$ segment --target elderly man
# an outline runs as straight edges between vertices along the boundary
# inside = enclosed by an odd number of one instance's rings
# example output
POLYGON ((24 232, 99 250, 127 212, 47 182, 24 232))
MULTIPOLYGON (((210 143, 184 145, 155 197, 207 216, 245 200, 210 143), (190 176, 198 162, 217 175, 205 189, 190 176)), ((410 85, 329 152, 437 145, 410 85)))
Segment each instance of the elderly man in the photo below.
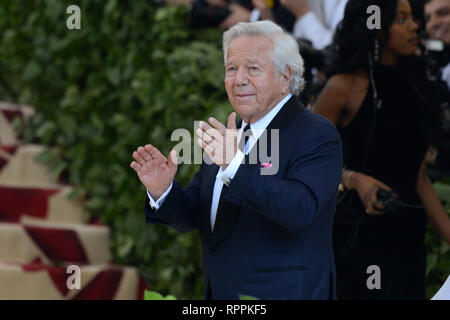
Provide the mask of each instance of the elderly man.
POLYGON ((252 0, 255 7, 251 15, 251 22, 260 19, 271 19, 283 24, 287 29, 292 30, 294 37, 311 41, 314 48, 321 50, 325 48, 331 44, 334 32, 338 24, 343 19, 346 4, 349 0, 278 0, 282 6, 275 6, 273 9, 275 17, 271 16, 272 11, 268 6, 266 0, 252 0), (288 9, 287 13, 284 9, 288 9))
POLYGON ((242 119, 236 127, 235 112, 228 117, 228 129, 213 117, 200 124, 200 145, 215 163, 209 164, 205 161, 188 186, 183 190, 174 180, 177 169, 177 158, 173 150, 167 159, 152 145, 141 146, 134 152, 131 166, 147 189, 146 210, 146 222, 166 224, 182 232, 198 230, 202 241, 203 273, 207 299, 238 299, 240 294, 253 296, 262 299, 334 299, 335 268, 332 247, 332 226, 342 165, 342 154, 340 137, 334 126, 326 119, 305 109, 296 98, 303 84, 303 64, 296 41, 270 21, 249 23, 240 23, 224 33, 223 42, 226 74, 225 85, 230 103, 242 119), (263 129, 269 133, 275 130, 279 133, 279 140, 269 146, 269 152, 279 152, 278 170, 272 175, 261 174, 261 166, 271 166, 257 158, 255 163, 247 160, 248 153, 259 146, 259 138, 263 129), (246 136, 245 148, 238 148, 236 143, 227 143, 226 134, 237 130, 239 136, 246 136))

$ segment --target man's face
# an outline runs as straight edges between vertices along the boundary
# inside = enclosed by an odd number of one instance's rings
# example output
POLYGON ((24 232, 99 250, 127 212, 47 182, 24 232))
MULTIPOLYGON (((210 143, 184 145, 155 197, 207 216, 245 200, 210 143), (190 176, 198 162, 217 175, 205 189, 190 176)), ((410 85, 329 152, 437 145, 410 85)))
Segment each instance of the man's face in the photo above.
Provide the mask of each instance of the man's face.
POLYGON ((289 85, 289 80, 284 76, 278 74, 272 60, 272 44, 270 40, 264 37, 258 36, 239 36, 230 43, 227 54, 225 85, 229 100, 233 107, 246 123, 253 123, 260 119, 270 111, 282 98, 282 91, 287 92, 289 85))
POLYGON ((425 11, 426 29, 429 35, 433 38, 438 39, 443 41, 447 44, 450 44, 450 0, 433 0, 425 4, 425 11))

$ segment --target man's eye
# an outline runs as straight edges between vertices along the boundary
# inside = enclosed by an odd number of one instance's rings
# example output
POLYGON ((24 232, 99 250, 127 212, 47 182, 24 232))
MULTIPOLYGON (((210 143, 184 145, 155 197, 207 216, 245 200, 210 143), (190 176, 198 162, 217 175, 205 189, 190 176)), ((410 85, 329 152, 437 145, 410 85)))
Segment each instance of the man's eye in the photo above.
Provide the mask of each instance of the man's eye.
POLYGON ((258 68, 256 67, 249 67, 250 70, 258 70, 258 68))
POLYGON ((236 68, 234 67, 229 67, 228 69, 227 67, 227 72, 231 72, 236 70, 236 68))
POLYGON ((443 17, 447 16, 450 12, 450 9, 446 8, 444 9, 440 11, 439 11, 438 15, 439 13, 439 16, 443 17))

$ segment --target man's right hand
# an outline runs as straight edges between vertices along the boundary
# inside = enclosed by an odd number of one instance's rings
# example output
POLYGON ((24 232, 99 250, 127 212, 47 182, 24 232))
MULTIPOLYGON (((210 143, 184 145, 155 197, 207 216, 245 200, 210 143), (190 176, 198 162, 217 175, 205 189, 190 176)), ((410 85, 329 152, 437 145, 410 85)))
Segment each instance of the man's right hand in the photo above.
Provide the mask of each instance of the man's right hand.
POLYGON ((172 150, 168 159, 162 155, 158 149, 149 144, 144 147, 140 146, 133 153, 133 157, 135 160, 130 165, 137 173, 140 180, 145 186, 155 201, 169 188, 175 177, 177 170, 177 162, 176 151, 172 150))

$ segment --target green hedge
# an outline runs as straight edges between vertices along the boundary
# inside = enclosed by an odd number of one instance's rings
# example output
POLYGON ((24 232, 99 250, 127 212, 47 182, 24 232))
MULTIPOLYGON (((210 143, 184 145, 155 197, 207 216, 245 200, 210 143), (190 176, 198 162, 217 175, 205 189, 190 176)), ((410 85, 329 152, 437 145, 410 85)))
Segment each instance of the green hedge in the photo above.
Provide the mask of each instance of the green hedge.
MULTIPOLYGON (((155 144, 166 155, 176 142, 170 142, 170 133, 177 128, 186 128, 192 132, 192 122, 213 115, 224 121, 231 110, 223 86, 223 60, 221 50, 221 31, 212 29, 190 30, 187 10, 182 8, 159 7, 151 1, 82 0, 78 1, 43 0, 17 0, 0 2, 0 99, 29 104, 35 107, 37 114, 23 130, 26 141, 56 146, 58 151, 47 152, 39 158, 51 166, 56 174, 63 174, 69 183, 77 187, 73 195, 86 195, 86 206, 93 218, 99 217, 112 228, 111 245, 114 263, 138 266, 150 289, 166 295, 171 293, 181 299, 203 298, 200 258, 200 244, 197 233, 181 234, 164 226, 144 224, 144 207, 145 191, 130 166, 132 152, 137 146, 149 143, 155 144), (81 30, 67 30, 66 25, 66 7, 75 3, 81 7, 81 30)), ((432 287, 443 283, 441 244, 439 239, 431 238, 426 240, 437 259, 432 272, 432 287)), ((176 179, 185 185, 199 166, 182 165, 176 179)))
MULTIPOLYGON (((450 274, 450 248, 440 237, 430 223, 427 225, 427 231, 425 240, 427 252, 427 267, 426 271, 427 297, 431 298, 440 288, 450 274)), ((434 184, 434 187, 446 210, 450 215, 450 179, 445 180, 434 184)))
MULTIPOLYGON (((167 154, 176 143, 170 141, 170 133, 177 128, 186 128, 191 131, 193 122, 217 114, 222 121, 231 110, 223 85, 223 60, 220 48, 221 34, 218 30, 190 30, 187 9, 171 7, 158 8, 149 1, 62 1, 58 0, 32 1, 4 1, 0 5, 0 100, 26 103, 35 107, 38 113, 24 129, 25 140, 58 147, 59 152, 48 152, 40 158, 52 166, 56 174, 63 173, 70 184, 77 186, 76 193, 88 195, 86 206, 93 218, 98 217, 112 228, 111 246, 114 263, 136 265, 152 290, 182 298, 203 298, 203 287, 201 275, 200 242, 196 233, 182 235, 164 226, 146 225, 144 221, 145 189, 129 166, 135 147, 148 143, 154 144, 167 154), (66 6, 77 3, 81 9, 81 30, 67 30, 66 25, 66 6)), ((184 165, 179 168, 177 179, 184 185, 199 167, 184 165)))

